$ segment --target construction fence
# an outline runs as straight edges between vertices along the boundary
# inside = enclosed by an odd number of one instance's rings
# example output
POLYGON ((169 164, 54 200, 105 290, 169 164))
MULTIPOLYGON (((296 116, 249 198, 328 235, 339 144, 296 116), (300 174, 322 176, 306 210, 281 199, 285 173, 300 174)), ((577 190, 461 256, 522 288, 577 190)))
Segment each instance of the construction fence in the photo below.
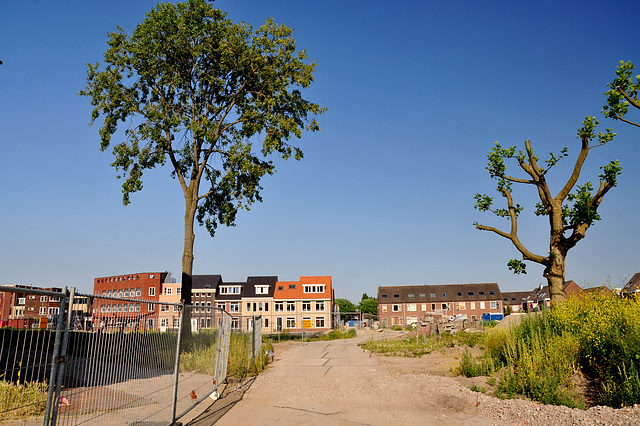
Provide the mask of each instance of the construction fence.
MULTIPOLYGON (((196 407, 205 408, 203 402, 217 399, 228 377, 246 374, 262 354, 262 327, 255 327, 245 332, 232 329, 232 316, 223 310, 213 307, 197 314, 207 327, 201 327, 191 318, 196 306, 135 299, 127 299, 80 293, 65 287, 59 292, 0 286, 0 292, 19 293, 25 297, 59 298, 59 306, 38 319, 24 317, 18 322, 0 318, 0 410, 0 423, 53 425, 60 424, 171 424, 188 419, 196 407), (88 298, 92 313, 72 310, 75 298, 88 298), (149 304, 149 313, 141 314, 140 303, 149 304)), ((261 316, 242 318, 250 323, 261 324, 261 316)))

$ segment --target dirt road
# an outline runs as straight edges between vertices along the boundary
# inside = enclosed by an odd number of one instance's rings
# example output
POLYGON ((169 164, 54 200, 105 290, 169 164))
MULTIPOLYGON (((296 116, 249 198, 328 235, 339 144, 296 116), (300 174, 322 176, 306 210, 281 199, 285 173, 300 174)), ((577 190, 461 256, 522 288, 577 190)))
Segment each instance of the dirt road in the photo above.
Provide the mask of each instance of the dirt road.
POLYGON ((451 378, 438 376, 394 373, 392 369, 378 358, 362 350, 357 343, 379 336, 373 332, 353 339, 297 344, 278 354, 275 361, 269 369, 255 378, 248 388, 222 399, 205 411, 201 417, 190 424, 196 426, 215 424, 220 425, 365 425, 496 424, 496 420, 483 417, 478 394, 458 385, 451 378))

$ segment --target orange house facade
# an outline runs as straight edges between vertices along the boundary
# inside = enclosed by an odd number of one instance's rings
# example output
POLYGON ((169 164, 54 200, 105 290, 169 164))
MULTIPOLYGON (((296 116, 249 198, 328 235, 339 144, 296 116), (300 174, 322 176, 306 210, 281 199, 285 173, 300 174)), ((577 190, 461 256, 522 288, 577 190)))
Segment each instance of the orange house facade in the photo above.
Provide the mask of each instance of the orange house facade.
POLYGON ((332 286, 332 280, 330 276, 304 276, 298 281, 277 281, 273 295, 273 309, 269 314, 263 313, 269 318, 270 332, 322 332, 332 329, 332 311, 334 303, 334 294, 332 286))

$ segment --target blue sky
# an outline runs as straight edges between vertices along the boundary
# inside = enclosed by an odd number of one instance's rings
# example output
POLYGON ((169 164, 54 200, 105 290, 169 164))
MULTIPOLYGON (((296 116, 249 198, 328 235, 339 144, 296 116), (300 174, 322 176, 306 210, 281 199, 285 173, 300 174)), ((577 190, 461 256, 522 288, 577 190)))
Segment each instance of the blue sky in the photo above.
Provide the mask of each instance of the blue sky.
MULTIPOLYGON (((640 130, 602 118, 603 93, 620 60, 631 60, 640 65, 637 18, 640 6, 637 1, 619 1, 614 8, 601 1, 476 2, 288 1, 219 0, 213 5, 228 12, 231 19, 259 26, 270 16, 294 29, 294 39, 318 64, 314 83, 305 95, 329 109, 319 119, 322 132, 304 135, 299 143, 306 155, 302 161, 278 161, 278 173, 263 180, 263 202, 240 214, 235 228, 220 228, 213 239, 201 227, 196 230, 194 274, 220 274, 229 282, 255 275, 278 275, 281 280, 294 280, 303 275, 332 275, 337 296, 359 301, 363 292, 374 296, 381 285, 498 282, 503 291, 526 291, 544 281, 541 266, 529 263, 527 275, 515 276, 506 269, 507 259, 520 256, 506 239, 473 229, 472 222, 508 226, 473 209, 475 192, 494 194, 495 186, 485 170, 487 153, 496 141, 521 147, 528 138, 541 159, 567 145, 571 156, 549 178, 556 192, 567 175, 580 143, 574 135, 586 115, 593 115, 619 134, 611 144, 592 150, 580 182, 597 181, 599 167, 616 158, 624 165, 619 186, 606 196, 600 211, 602 218, 567 256, 567 277, 586 287, 607 282, 618 287, 640 269, 638 213, 640 209, 640 130)), ((120 25, 130 34, 155 1, 7 1, 0 2, 0 113, 2 154, 0 158, 1 201, 0 284, 67 285, 91 292, 94 277, 149 271, 168 271, 180 276, 183 235, 183 199, 178 183, 170 178, 168 168, 147 173, 143 191, 132 195, 132 204, 124 208, 110 152, 99 152, 98 126, 89 127, 91 107, 88 99, 77 95, 86 83, 86 63, 102 61, 108 33, 120 25)), ((515 190, 515 201, 526 206, 520 225, 520 238, 534 253, 548 252, 548 223, 532 214, 536 194, 528 187, 515 190)))

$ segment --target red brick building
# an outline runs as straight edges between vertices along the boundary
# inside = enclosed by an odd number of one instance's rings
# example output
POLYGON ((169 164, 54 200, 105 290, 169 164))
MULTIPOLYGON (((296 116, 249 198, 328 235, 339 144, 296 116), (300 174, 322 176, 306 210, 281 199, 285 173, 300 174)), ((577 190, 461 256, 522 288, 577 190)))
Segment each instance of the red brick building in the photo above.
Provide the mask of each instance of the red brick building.
POLYGON ((108 327, 120 327, 126 322, 127 327, 154 329, 158 328, 159 305, 150 302, 158 302, 164 281, 171 278, 169 272, 147 272, 94 278, 94 294, 100 296, 93 300, 92 314, 94 326, 99 328, 108 327), (127 299, 127 301, 110 299, 110 298, 127 299))
POLYGON ((471 321, 482 320, 484 314, 502 315, 502 305, 503 297, 497 283, 477 284, 420 285, 410 286, 400 286, 378 287, 378 317, 383 327, 402 326, 409 326, 419 321, 427 315, 449 318, 467 319, 471 321))

